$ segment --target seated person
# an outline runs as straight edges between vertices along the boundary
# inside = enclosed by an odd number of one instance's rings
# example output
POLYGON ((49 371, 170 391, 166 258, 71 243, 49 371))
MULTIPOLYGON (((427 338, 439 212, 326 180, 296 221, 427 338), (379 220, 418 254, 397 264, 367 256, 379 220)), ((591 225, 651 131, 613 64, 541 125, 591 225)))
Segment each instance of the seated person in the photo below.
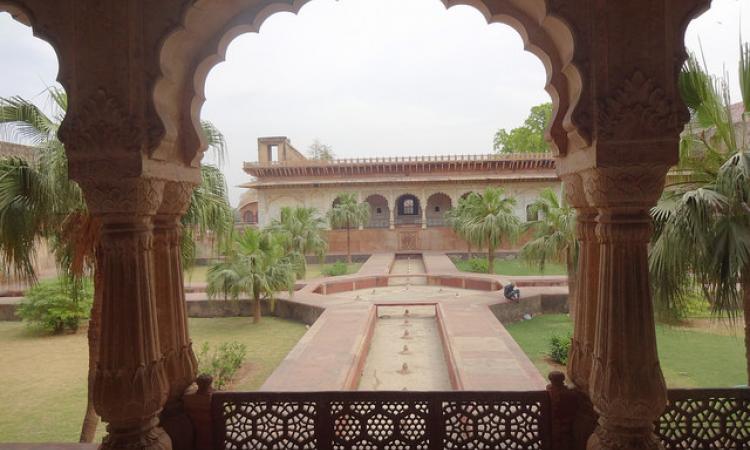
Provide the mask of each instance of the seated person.
POLYGON ((512 282, 507 284, 504 288, 504 294, 505 298, 511 301, 515 302, 520 300, 520 290, 516 288, 512 282))

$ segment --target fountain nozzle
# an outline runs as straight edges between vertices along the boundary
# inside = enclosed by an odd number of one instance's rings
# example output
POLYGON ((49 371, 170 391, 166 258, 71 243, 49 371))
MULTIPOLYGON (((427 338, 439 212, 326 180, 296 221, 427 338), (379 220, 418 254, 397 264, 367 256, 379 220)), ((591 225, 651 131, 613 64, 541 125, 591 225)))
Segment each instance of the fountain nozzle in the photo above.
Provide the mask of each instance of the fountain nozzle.
POLYGON ((401 375, 410 373, 408 365, 405 361, 402 365, 401 369, 399 372, 401 375))

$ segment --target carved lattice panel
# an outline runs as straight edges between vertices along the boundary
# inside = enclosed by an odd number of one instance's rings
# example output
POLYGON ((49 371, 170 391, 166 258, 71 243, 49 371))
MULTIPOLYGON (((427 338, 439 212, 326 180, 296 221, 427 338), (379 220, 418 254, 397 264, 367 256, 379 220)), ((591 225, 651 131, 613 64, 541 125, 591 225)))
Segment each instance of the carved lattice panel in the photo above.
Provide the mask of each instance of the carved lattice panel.
POLYGON ((340 450, 428 450, 428 440, 427 429, 429 417, 429 409, 428 402, 424 401, 383 402, 379 401, 358 402, 339 401, 331 403, 331 414, 334 428, 333 433, 333 450, 340 450))
POLYGON ((317 448, 316 419, 318 405, 313 402, 275 401, 243 401, 241 402, 225 402, 223 407, 224 427, 224 448, 234 450, 258 450, 262 449, 297 450, 313 450, 317 448))
POLYGON ((750 449, 750 391, 746 390, 675 390, 670 392, 670 404, 660 418, 655 429, 666 450, 679 449, 750 449))
POLYGON ((214 392, 212 399, 212 413, 214 428, 214 444, 216 449, 289 450, 381 450, 506 449, 543 450, 549 448, 549 399, 546 391, 530 392, 383 392, 341 391, 337 392, 295 392, 291 393, 237 392, 214 392))
POLYGON ((444 439, 443 449, 475 449, 540 450, 544 448, 544 428, 543 406, 541 401, 532 401, 520 400, 491 401, 451 401, 443 403, 444 439))

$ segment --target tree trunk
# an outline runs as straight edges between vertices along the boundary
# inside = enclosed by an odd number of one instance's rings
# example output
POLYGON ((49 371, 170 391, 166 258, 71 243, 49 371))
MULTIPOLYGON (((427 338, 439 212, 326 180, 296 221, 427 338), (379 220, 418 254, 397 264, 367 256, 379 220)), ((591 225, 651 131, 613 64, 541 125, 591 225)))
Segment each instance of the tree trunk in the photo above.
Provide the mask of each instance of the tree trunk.
POLYGON ((743 298, 745 333, 746 360, 748 383, 750 386, 750 267, 745 267, 741 281, 741 286, 743 298))
POLYGON ((84 443, 92 443, 95 437, 99 421, 99 417, 95 410, 93 402, 93 390, 94 382, 98 360, 100 335, 101 313, 102 300, 101 293, 103 292, 101 284, 101 275, 95 269, 94 278, 94 295, 87 335, 89 350, 88 385, 87 404, 82 426, 79 442, 84 443))
POLYGON ((492 244, 488 244, 488 274, 493 274, 495 273, 494 269, 495 253, 495 249, 493 245, 492 244))
POLYGON ((256 296, 253 302, 253 323, 256 324, 260 322, 261 318, 261 303, 260 298, 256 296))
POLYGON ((351 224, 347 223, 347 263, 351 264, 352 262, 350 246, 350 225, 351 224))
POLYGON ((468 251, 468 259, 472 259, 473 255, 472 254, 472 247, 471 243, 467 241, 468 251))

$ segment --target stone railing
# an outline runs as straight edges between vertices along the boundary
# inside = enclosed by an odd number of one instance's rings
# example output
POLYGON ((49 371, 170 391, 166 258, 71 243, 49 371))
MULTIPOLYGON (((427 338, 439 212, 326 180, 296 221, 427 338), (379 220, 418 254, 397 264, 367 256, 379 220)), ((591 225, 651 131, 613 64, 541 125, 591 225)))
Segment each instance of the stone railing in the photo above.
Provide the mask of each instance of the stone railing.
MULTIPOLYGON (((213 392, 208 378, 199 378, 199 389, 184 396, 185 407, 195 426, 195 450, 207 450, 213 448, 252 448, 258 450, 284 448, 304 449, 405 448, 440 449, 493 448, 583 450, 597 418, 584 394, 566 386, 564 373, 552 372, 546 391, 514 392, 475 392, 465 391, 435 392, 369 392, 361 391, 272 393, 264 392, 213 392)), ((690 449, 742 450, 750 447, 750 390, 746 388, 728 389, 690 389, 669 391, 670 404, 654 426, 665 450, 690 449)))
POLYGON ((483 154, 449 155, 407 156, 352 158, 328 160, 302 160, 257 162, 245 162, 244 166, 250 168, 277 167, 292 166, 296 167, 313 166, 342 166, 366 164, 385 164, 392 163, 396 164, 411 163, 469 162, 498 161, 524 161, 551 160, 555 157, 550 153, 513 153, 511 154, 483 154))

